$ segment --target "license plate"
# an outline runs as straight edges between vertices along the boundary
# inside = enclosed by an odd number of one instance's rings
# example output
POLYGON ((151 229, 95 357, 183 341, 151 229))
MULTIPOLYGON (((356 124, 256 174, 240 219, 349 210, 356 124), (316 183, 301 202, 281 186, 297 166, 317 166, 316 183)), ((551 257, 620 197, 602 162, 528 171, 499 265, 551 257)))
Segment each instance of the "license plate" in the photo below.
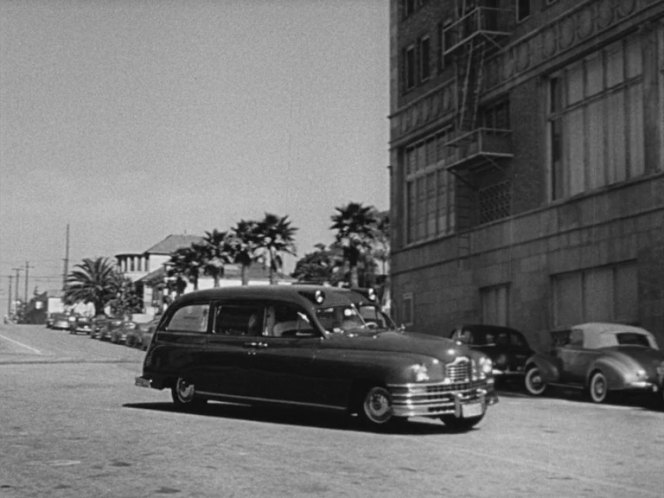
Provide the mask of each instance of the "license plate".
POLYGON ((135 380, 135 385, 140 387, 144 387, 148 388, 152 386, 150 386, 150 382, 149 380, 142 377, 136 377, 135 380))
POLYGON ((483 414, 483 407, 481 403, 473 403, 471 404, 465 404, 461 406, 461 416, 464 418, 480 416, 483 414))

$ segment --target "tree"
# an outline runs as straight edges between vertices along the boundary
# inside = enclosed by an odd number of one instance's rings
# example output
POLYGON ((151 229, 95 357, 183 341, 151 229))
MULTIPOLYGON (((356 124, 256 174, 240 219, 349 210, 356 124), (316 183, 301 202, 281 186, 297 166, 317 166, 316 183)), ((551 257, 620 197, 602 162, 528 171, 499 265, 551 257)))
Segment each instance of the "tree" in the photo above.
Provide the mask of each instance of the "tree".
POLYGON ((242 285, 248 285, 248 270, 251 265, 257 258, 257 252, 260 242, 260 238, 258 232, 258 222, 251 220, 240 220, 232 230, 232 235, 228 242, 232 248, 232 254, 234 262, 241 265, 241 269, 242 285))
MULTIPOLYGON (((175 279, 176 283, 184 278, 193 284, 194 290, 198 290, 198 280, 202 270, 202 264, 203 256, 200 249, 192 244, 192 246, 180 248, 173 252, 167 266, 168 267, 167 274, 170 277, 175 279)), ((184 289, 181 285, 176 285, 176 293, 180 295, 184 289)))
POLYGON ((362 256, 371 250, 372 244, 375 238, 375 231, 377 224, 376 212, 372 206, 364 206, 360 203, 351 202, 347 205, 335 208, 337 213, 331 216, 333 223, 330 228, 336 231, 335 239, 343 251, 344 259, 349 267, 349 284, 353 287, 359 286, 358 269, 358 264, 362 256))
POLYGON ((64 292, 64 299, 67 304, 81 303, 93 303, 95 310, 95 314, 103 314, 105 306, 112 300, 116 298, 121 287, 121 278, 114 264, 107 258, 101 258, 94 259, 87 258, 75 266, 73 270, 67 277, 64 292))
POLYGON ((114 315, 126 316, 132 313, 141 312, 143 307, 143 299, 139 296, 133 283, 130 279, 119 275, 118 278, 118 289, 115 298, 110 300, 109 304, 114 315))
POLYGON ((220 232, 215 229, 211 232, 205 232, 205 236, 201 244, 194 244, 196 250, 202 257, 201 266, 203 274, 212 277, 214 281, 214 287, 219 287, 220 280, 224 275, 225 264, 234 262, 234 249, 232 237, 228 232, 220 232))
POLYGON ((276 274, 283 268, 283 263, 282 254, 289 254, 295 256, 296 252, 294 241, 294 235, 298 228, 292 226, 288 216, 280 217, 274 214, 266 213, 264 219, 257 224, 256 229, 256 255, 263 258, 267 262, 269 270, 269 278, 270 284, 274 284, 276 274))
POLYGON ((296 266, 291 276, 302 282, 310 283, 335 285, 344 280, 343 272, 339 271, 343 265, 343 258, 341 254, 341 250, 334 247, 326 247, 325 244, 320 243, 315 246, 315 251, 307 254, 296 262, 296 266))

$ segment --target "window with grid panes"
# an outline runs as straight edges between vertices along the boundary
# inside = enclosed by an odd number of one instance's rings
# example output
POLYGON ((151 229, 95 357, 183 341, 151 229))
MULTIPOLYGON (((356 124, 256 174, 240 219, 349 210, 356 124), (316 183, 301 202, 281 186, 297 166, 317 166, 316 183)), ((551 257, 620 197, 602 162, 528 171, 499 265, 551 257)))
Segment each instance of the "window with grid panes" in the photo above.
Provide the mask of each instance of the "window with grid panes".
POLYGON ((405 149, 404 158, 406 173, 405 202, 407 213, 404 218, 408 225, 404 230, 408 237, 407 242, 412 243, 450 233, 455 224, 452 219, 453 211, 453 181, 445 169, 446 161, 449 157, 449 147, 444 147, 448 140, 449 129, 444 129, 423 139, 405 149))
POLYGON ((554 200, 567 197, 639 176, 644 173, 643 77, 641 43, 641 37, 637 34, 612 44, 568 66, 549 78, 549 159, 551 175, 551 195, 554 200))

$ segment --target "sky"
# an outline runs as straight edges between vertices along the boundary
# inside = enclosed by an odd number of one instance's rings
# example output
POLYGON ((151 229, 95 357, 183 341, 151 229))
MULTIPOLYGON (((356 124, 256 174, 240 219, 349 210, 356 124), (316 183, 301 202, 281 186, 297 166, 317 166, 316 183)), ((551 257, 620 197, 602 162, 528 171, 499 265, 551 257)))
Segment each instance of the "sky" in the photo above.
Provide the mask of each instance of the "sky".
POLYGON ((144 251, 170 234, 202 234, 213 229, 227 230, 242 219, 261 219, 266 212, 288 217, 296 228, 298 258, 313 250, 314 244, 333 242, 334 232, 329 229, 335 208, 354 201, 388 210, 389 196, 389 1, 375 0, 0 0, 0 311, 8 298, 9 276, 21 267, 19 296, 23 298, 27 263, 29 293, 61 287, 69 224, 69 269, 84 258, 109 257, 122 253, 144 251))

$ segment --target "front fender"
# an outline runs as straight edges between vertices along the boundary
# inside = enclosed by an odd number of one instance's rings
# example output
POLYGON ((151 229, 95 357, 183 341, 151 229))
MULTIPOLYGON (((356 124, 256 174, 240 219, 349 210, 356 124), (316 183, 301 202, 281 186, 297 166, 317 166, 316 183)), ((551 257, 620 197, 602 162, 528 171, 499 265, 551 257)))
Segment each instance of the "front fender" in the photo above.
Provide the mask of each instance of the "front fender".
POLYGON ((525 369, 527 371, 532 367, 537 367, 542 375, 543 380, 547 383, 557 382, 560 378, 560 371, 556 363, 555 358, 541 353, 536 353, 529 358, 526 362, 525 369))

